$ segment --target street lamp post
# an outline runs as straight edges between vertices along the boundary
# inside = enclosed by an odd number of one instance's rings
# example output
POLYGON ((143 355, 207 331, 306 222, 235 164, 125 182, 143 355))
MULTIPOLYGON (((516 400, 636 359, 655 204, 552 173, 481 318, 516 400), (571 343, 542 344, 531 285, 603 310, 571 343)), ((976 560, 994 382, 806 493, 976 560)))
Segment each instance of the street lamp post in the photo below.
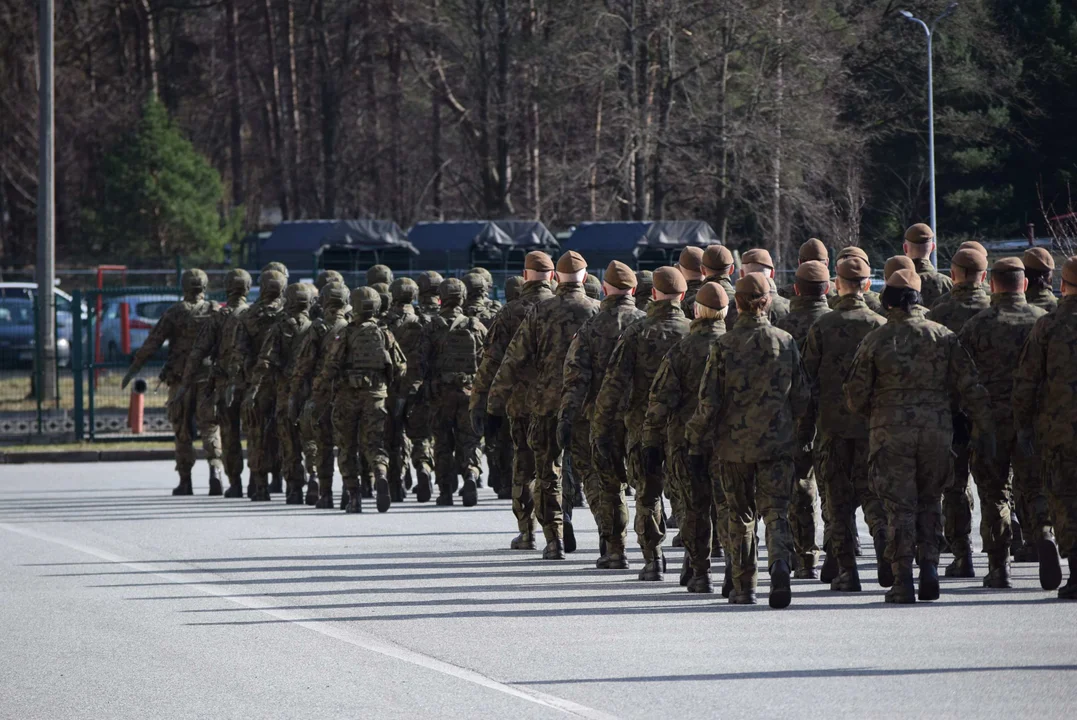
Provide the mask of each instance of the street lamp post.
MULTIPOLYGON (((933 59, 932 44, 935 27, 940 21, 954 12, 958 6, 958 2, 952 2, 947 7, 929 26, 910 12, 905 10, 899 10, 900 14, 907 20, 919 24, 923 29, 926 35, 927 41, 928 113, 929 117, 928 127, 929 153, 929 161, 930 225, 936 236, 936 247, 937 249, 938 233, 936 207, 934 131, 933 94, 933 59)), ((932 265, 937 265, 937 251, 932 251, 932 265)))

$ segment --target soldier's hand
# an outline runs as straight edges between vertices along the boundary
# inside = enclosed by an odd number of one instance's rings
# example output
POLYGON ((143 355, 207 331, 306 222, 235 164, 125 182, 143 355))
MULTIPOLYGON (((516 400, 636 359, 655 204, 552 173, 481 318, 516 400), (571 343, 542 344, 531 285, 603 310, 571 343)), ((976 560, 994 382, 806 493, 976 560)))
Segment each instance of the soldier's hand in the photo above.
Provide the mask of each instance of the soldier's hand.
POLYGON ((492 436, 497 436, 505 420, 504 416, 492 414, 486 414, 486 431, 492 436))
POLYGON ((688 457, 689 468, 692 476, 699 482, 709 482, 709 474, 707 460, 704 455, 690 454, 688 457))
POLYGON ((121 383, 121 389, 126 389, 131 382, 135 377, 137 375, 137 371, 134 369, 130 369, 124 376, 121 383))
POLYGON ((662 463, 662 453, 659 447, 643 447, 643 458, 644 470, 647 476, 654 476, 660 474, 662 463))
POLYGON ((994 432, 979 432, 976 437, 974 450, 979 457, 983 459, 990 459, 994 457, 997 449, 996 444, 996 437, 994 432))
POLYGON ((561 418, 558 422, 556 431, 558 447, 563 450, 569 447, 571 442, 572 422, 566 418, 561 418))
POLYGON ((1035 438, 1034 431, 1030 428, 1025 428, 1017 431, 1017 442, 1022 454, 1026 458, 1033 458, 1036 454, 1035 438))

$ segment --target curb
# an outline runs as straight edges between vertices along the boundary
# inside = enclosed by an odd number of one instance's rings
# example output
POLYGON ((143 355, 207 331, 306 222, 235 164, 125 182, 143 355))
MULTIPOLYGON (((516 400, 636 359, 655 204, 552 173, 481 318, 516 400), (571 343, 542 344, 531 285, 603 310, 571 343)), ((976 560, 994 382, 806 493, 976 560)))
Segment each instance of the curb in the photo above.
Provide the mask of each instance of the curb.
MULTIPOLYGON (((0 452, 0 465, 46 464, 112 462, 162 461, 175 459, 174 450, 106 450, 102 451, 86 450, 76 451, 48 451, 5 453, 0 452)), ((195 455, 199 459, 205 459, 204 451, 198 450, 195 455)))

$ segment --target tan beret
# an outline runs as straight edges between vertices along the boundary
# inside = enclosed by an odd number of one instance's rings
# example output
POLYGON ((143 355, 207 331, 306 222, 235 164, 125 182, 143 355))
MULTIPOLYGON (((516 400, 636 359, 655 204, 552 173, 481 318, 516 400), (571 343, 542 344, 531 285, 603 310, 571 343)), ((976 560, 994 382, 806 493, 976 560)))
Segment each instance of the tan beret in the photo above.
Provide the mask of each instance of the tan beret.
POLYGON ((821 261, 825 263, 829 263, 829 254, 827 249, 823 243, 817 238, 811 238, 800 246, 799 253, 799 262, 812 261, 821 261))
POLYGON ((701 272, 701 265, 704 252, 702 248, 694 246, 687 246, 681 252, 678 261, 678 265, 687 270, 695 272, 701 272))
POLYGON ((837 265, 837 275, 845 280, 861 281, 871 276, 871 271, 867 262, 856 256, 842 258, 837 265))
POLYGON ((695 297, 695 302, 706 307, 718 310, 727 307, 729 303, 729 299, 724 289, 717 282, 708 282, 699 288, 695 297))
POLYGON ((1030 270, 1047 271, 1054 270, 1056 265, 1053 257, 1047 249, 1040 247, 1034 247, 1024 252, 1023 261, 1025 267, 1030 270))
POLYGON ((982 253, 986 256, 988 254, 986 248, 980 243, 976 241, 965 241, 959 246, 959 250, 967 249, 982 253))
POLYGON ((609 263, 604 275, 604 282, 618 289, 628 289, 637 287, 638 283, 637 276, 627 265, 620 261, 614 260, 609 263))
POLYGON ((889 257, 884 266, 884 279, 888 279, 896 271, 902 269, 907 269, 915 272, 915 264, 911 259, 903 255, 889 257))
POLYGON ((769 294, 770 290, 770 285, 769 280, 763 273, 749 273, 738 279, 735 286, 735 290, 737 294, 752 296, 759 296, 769 294))
POLYGON ((748 251, 741 256, 742 264, 758 264, 773 269, 774 265, 770 253, 764 249, 756 248, 748 251))
POLYGON ((846 257, 856 257, 861 259, 866 263, 870 263, 870 259, 866 251, 857 246, 849 246, 840 250, 837 257, 840 260, 846 257))
POLYGON ((561 256, 556 265, 557 272, 564 273, 576 273, 586 269, 586 262, 581 254, 575 251, 568 251, 561 256))
POLYGON ((924 244, 934 239, 934 233, 929 225, 922 223, 917 223, 908 228, 905 233, 905 241, 914 244, 924 244))
POLYGON ((716 271, 722 271, 734 264, 734 259, 731 252, 725 247, 721 245, 711 245, 705 249, 701 263, 703 267, 716 271))
POLYGON ((687 283, 683 275, 674 267, 665 266, 654 270, 652 280, 653 288, 659 292, 666 294, 675 294, 687 292, 687 283))
POLYGON ((1025 268, 1023 262, 1018 257, 1008 257, 997 260, 992 267, 992 273, 1002 273, 1020 271, 1024 271, 1025 268))
POLYGON ((969 249, 961 249, 954 254, 951 260, 951 264, 969 271, 982 272, 987 269, 987 259, 986 255, 977 251, 969 249))
POLYGON ((550 272, 555 270, 552 258, 547 253, 540 251, 532 251, 526 254, 524 268, 527 270, 539 272, 550 272))
POLYGON ((1065 261, 1062 271, 1062 278, 1068 285, 1077 286, 1077 256, 1072 256, 1065 261))
POLYGON ((830 280, 829 272, 826 264, 817 260, 808 260, 801 263, 797 269, 795 275, 797 280, 808 282, 825 282, 830 280))
POLYGON ((914 270, 904 269, 898 269, 886 281, 887 287, 904 288, 920 291, 922 286, 921 278, 914 270))

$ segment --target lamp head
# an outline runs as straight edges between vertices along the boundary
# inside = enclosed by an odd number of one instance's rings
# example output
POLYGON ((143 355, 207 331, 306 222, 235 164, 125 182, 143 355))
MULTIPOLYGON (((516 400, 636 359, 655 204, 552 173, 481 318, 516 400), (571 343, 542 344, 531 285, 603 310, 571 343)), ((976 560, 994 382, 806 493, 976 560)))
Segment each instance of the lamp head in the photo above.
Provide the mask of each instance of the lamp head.
POLYGON ((899 10, 899 13, 904 17, 909 20, 914 20, 914 17, 912 13, 906 10, 899 10))

